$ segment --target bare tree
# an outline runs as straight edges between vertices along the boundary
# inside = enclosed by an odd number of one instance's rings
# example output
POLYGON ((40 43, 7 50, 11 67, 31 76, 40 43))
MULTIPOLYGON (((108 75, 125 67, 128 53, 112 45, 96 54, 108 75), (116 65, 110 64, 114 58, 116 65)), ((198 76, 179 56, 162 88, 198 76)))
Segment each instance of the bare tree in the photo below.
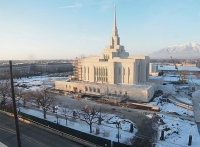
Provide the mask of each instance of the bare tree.
POLYGON ((32 99, 36 100, 36 101, 39 107, 40 106, 41 106, 43 110, 43 115, 45 120, 46 118, 46 113, 49 108, 56 102, 55 96, 56 95, 50 92, 45 88, 43 89, 38 90, 34 91, 31 91, 29 97, 32 99))
POLYGON ((30 100, 30 96, 29 92, 25 92, 27 93, 23 93, 21 94, 20 92, 19 97, 22 99, 23 107, 26 107, 27 102, 30 100))
POLYGON ((3 80, 1 81, 0 82, 0 95, 2 98, 1 104, 4 105, 5 105, 6 101, 5 103, 6 98, 6 94, 7 96, 10 92, 10 87, 11 89, 10 82, 9 80, 3 80))
POLYGON ((8 80, 3 80, 1 81, 0 82, 0 96, 5 97, 5 95, 9 93, 10 91, 10 81, 8 80))
MULTIPOLYGON (((4 80, 0 81, 0 95, 3 99, 2 98, 1 104, 5 105, 6 103, 6 97, 10 97, 11 98, 12 97, 11 88, 10 80, 4 80)), ((15 96, 17 97, 18 95, 20 97, 23 90, 22 88, 14 87, 15 96)))
POLYGON ((83 109, 83 111, 77 112, 77 117, 88 124, 90 127, 90 133, 92 133, 92 124, 98 122, 98 119, 100 115, 101 111, 102 110, 96 110, 95 107, 91 108, 90 108, 86 105, 83 109))
POLYGON ((63 110, 65 117, 66 121, 66 125, 67 125, 68 115, 69 117, 72 113, 72 112, 69 108, 68 110, 69 106, 65 104, 63 106, 63 110))

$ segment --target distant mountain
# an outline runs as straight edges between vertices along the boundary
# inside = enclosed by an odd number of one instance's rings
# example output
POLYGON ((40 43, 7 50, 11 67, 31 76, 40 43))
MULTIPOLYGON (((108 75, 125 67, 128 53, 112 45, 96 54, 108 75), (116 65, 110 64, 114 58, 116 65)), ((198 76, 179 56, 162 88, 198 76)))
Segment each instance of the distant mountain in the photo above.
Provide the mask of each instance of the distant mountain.
POLYGON ((152 53, 153 54, 149 54, 150 58, 155 59, 169 59, 170 57, 169 53, 167 52, 169 51, 171 55, 175 60, 175 58, 178 59, 193 59, 200 58, 200 45, 193 42, 188 43, 183 45, 180 45, 170 46, 157 51, 152 53))

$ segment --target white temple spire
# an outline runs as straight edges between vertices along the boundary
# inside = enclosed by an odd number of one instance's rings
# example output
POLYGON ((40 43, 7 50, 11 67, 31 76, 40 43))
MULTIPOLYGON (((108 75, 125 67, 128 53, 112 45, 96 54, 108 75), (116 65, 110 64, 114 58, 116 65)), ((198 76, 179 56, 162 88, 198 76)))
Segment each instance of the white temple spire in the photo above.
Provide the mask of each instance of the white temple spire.
POLYGON ((116 3, 114 6, 114 24, 112 32, 112 36, 118 36, 117 28, 116 19, 116 3))
POLYGON ((118 35, 118 32, 116 20, 116 5, 114 5, 114 24, 112 29, 112 33, 110 39, 110 43, 111 49, 113 49, 117 47, 117 45, 120 45, 120 39, 118 35))

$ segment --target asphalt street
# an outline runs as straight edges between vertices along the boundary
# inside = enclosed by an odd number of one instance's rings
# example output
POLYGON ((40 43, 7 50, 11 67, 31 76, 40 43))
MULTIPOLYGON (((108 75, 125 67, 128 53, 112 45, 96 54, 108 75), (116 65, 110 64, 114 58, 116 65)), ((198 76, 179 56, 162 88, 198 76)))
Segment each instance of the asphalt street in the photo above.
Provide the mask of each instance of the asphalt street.
MULTIPOLYGON (((67 139, 59 136, 40 129, 29 124, 24 123, 19 121, 20 136, 21 142, 21 147, 83 147, 82 145, 78 144, 67 139)), ((7 146, 10 147, 17 147, 17 140, 16 136, 15 129, 14 117, 9 116, 0 112, 0 142, 1 142, 7 146)))

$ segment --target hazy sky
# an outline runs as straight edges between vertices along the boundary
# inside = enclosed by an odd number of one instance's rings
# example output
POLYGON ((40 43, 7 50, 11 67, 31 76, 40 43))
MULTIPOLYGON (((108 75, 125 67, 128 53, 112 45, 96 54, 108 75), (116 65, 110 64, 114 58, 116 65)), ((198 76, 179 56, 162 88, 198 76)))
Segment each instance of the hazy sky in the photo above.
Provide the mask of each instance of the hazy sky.
POLYGON ((132 55, 147 55, 153 52, 168 46, 193 42, 200 43, 200 0, 17 0, 0 0, 0 60, 29 59, 73 59, 81 54, 90 55, 100 55, 105 46, 109 44, 110 37, 113 24, 114 3, 117 7, 117 23, 118 31, 121 41, 121 45, 124 45, 126 50, 132 55))

